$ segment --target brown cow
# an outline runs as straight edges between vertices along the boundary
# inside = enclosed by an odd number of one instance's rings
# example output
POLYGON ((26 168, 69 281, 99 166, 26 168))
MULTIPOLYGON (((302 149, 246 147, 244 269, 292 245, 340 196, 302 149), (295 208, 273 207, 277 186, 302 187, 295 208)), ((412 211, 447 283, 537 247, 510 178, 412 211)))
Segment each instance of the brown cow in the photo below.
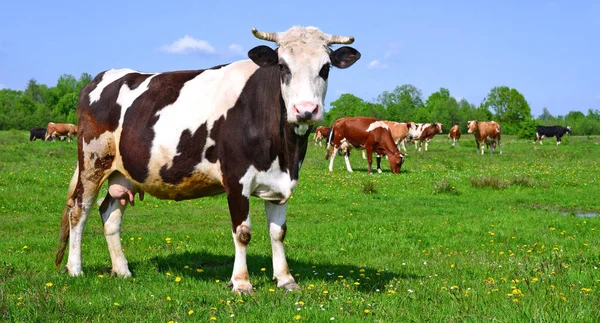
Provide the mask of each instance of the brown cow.
POLYGON ((319 126, 316 128, 314 140, 316 146, 318 141, 319 146, 322 146, 322 139, 326 139, 326 142, 330 132, 330 127, 323 126, 319 126))
POLYGON ((435 135, 439 133, 440 133, 441 135, 442 131, 443 124, 438 122, 439 123, 431 124, 424 124, 427 125, 423 129, 419 138, 418 145, 418 151, 421 151, 421 149, 423 141, 425 141, 425 151, 429 150, 428 149, 428 145, 431 140, 435 135))
POLYGON ((461 136, 461 131, 460 133, 459 125, 454 125, 450 130, 448 135, 449 136, 447 137, 452 139, 452 146, 455 146, 458 142, 461 136))
POLYGON ((475 137, 477 145, 477 150, 481 149, 482 156, 484 153, 485 147, 488 143, 490 146, 490 155, 494 151, 497 145, 499 149, 499 153, 502 154, 501 141, 501 129, 500 125, 496 122, 492 121, 486 122, 472 120, 468 122, 468 133, 473 133, 475 137))
POLYGON ((405 139, 408 133, 412 123, 401 123, 390 121, 382 121, 387 125, 390 130, 393 139, 399 150, 401 144, 403 149, 405 153, 407 150, 405 144, 405 139))
POLYGON ((68 143, 72 141, 73 135, 77 135, 78 127, 72 124, 61 123, 57 123, 49 122, 47 126, 47 132, 46 130, 45 140, 48 140, 49 137, 52 137, 52 139, 56 139, 56 136, 67 136, 68 143))
POLYGON ((368 174, 372 173, 372 156, 374 152, 377 156, 377 169, 380 174, 382 172, 380 166, 381 156, 386 155, 391 169, 393 173, 399 173, 405 156, 398 149, 386 124, 373 118, 365 117, 349 117, 336 120, 331 128, 330 138, 327 145, 326 160, 331 156, 329 171, 333 171, 333 163, 338 150, 342 148, 345 154, 345 159, 348 172, 353 172, 349 162, 350 152, 352 148, 365 149, 367 154, 368 166, 368 174), (333 146, 333 153, 330 151, 333 146))

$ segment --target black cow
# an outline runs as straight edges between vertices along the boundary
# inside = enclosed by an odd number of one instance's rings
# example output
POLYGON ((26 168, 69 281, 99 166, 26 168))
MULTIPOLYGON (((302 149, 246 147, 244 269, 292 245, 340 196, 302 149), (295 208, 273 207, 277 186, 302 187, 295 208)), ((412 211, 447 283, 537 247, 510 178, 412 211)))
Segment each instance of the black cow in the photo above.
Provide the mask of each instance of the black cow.
POLYGON ((31 128, 30 131, 30 141, 34 141, 37 139, 45 140, 46 128, 31 128))
POLYGON ((543 138, 548 137, 557 137, 557 147, 561 142, 562 136, 566 133, 572 134, 571 127, 553 126, 536 126, 536 137, 534 140, 534 145, 538 140, 542 144, 543 138))
POLYGON ((60 266, 70 235, 68 262, 65 268, 71 276, 82 275, 81 250, 82 234, 89 212, 104 181, 108 179, 108 192, 100 207, 104 230, 112 262, 112 273, 126 278, 131 275, 120 241, 121 218, 127 203, 133 205, 135 194, 145 192, 162 199, 184 200, 226 193, 231 217, 235 254, 231 283, 235 292, 252 292, 246 261, 246 249, 252 234, 249 213, 249 197, 254 196, 264 199, 273 257, 273 274, 279 288, 299 289, 291 274, 285 257, 283 240, 286 234, 286 203, 297 183, 301 165, 306 153, 310 126, 323 118, 323 108, 330 66, 347 68, 360 58, 360 52, 347 46, 332 50, 330 44, 351 44, 354 38, 328 35, 313 27, 293 27, 286 32, 270 33, 252 30, 257 38, 277 43, 277 50, 262 45, 251 49, 248 54, 251 59, 203 70, 192 70, 151 74, 127 69, 106 71, 95 77, 80 93, 78 105, 78 166, 71 180, 66 206, 63 212, 56 265, 60 266))

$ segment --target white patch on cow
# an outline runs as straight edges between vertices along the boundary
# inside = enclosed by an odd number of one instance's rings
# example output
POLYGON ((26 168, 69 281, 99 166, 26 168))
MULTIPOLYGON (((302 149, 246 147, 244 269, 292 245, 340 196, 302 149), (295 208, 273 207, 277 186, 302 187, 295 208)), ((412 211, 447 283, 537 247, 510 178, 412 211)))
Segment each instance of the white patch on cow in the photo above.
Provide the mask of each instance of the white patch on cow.
POLYGON ((297 180, 292 180, 289 171, 282 171, 279 165, 279 156, 273 162, 270 168, 266 171, 259 171, 252 165, 248 168, 244 175, 239 182, 243 186, 242 193, 245 197, 256 196, 265 200, 276 201, 283 203, 291 196, 293 190, 297 184, 297 180))
POLYGON ((159 74, 154 74, 142 82, 138 87, 133 90, 131 90, 127 84, 123 84, 120 89, 116 102, 118 104, 121 106, 121 113, 119 122, 119 126, 123 124, 124 116, 128 108, 132 105, 134 101, 146 91, 148 90, 148 86, 151 80, 159 74))
POLYGON ((389 128, 385 122, 381 121, 377 121, 370 124, 366 131, 369 132, 375 129, 379 128, 383 128, 389 130, 389 128))
POLYGON ((104 88, 116 80, 122 77, 127 74, 132 73, 136 73, 137 71, 130 69, 122 69, 114 70, 105 71, 100 83, 96 86, 94 90, 90 92, 89 97, 90 101, 90 105, 99 100, 104 88))
POLYGON ((297 135, 302 136, 308 131, 309 127, 308 125, 299 125, 294 128, 294 131, 297 135))

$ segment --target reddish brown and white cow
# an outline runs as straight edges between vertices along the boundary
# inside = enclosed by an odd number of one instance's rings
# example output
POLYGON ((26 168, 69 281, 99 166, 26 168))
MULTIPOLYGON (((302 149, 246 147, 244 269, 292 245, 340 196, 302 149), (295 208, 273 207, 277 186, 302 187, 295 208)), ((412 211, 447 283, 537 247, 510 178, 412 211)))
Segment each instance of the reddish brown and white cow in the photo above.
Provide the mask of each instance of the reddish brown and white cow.
POLYGON ((322 146, 322 141, 323 139, 327 140, 328 136, 329 138, 330 127, 322 126, 318 126, 315 131, 315 135, 314 139, 315 145, 319 144, 319 146, 322 146))
POLYGON ((383 121, 388 127, 392 135, 392 137, 398 148, 400 149, 401 144, 403 149, 405 153, 407 150, 405 144, 405 139, 407 136, 412 123, 401 123, 390 121, 383 121))
POLYGON ((502 154, 501 139, 501 129, 500 125, 496 122, 492 121, 487 122, 472 120, 468 122, 468 133, 473 133, 477 144, 477 150, 481 149, 481 153, 483 156, 486 145, 490 145, 490 153, 491 155, 497 146, 500 154, 502 154))
POLYGON ((81 246, 84 226, 103 182, 108 179, 109 190, 99 209, 115 275, 126 277, 131 275, 120 241, 121 221, 127 203, 133 204, 135 194, 145 192, 161 199, 185 200, 226 193, 231 217, 235 256, 231 283, 235 292, 252 292, 246 262, 246 250, 252 236, 249 208, 250 195, 264 199, 273 257, 273 275, 279 287, 292 290, 299 288, 291 274, 285 257, 283 240, 286 234, 286 204, 296 186, 301 165, 306 153, 310 126, 323 118, 323 108, 330 67, 347 68, 360 58, 360 53, 351 47, 329 48, 333 44, 351 44, 353 37, 327 35, 314 27, 293 27, 281 34, 252 30, 257 38, 275 42, 279 47, 257 46, 249 51, 249 59, 207 69, 159 73, 143 73, 128 69, 112 70, 101 73, 81 91, 78 105, 79 133, 78 140, 78 166, 72 178, 62 221, 56 265, 60 266, 69 237, 69 251, 66 269, 71 276, 82 275, 81 246))
POLYGON ((415 148, 421 151, 423 141, 425 141, 425 151, 429 150, 428 149, 428 145, 432 138, 438 133, 442 133, 443 124, 441 123, 429 124, 431 123, 410 123, 409 130, 407 138, 415 143, 415 148))
POLYGON ((48 122, 46 134, 44 140, 48 140, 48 138, 52 137, 52 139, 56 139, 56 136, 66 136, 68 141, 71 142, 74 135, 76 135, 78 131, 78 127, 72 124, 48 122))
POLYGON ((459 143, 458 142, 459 138, 460 140, 461 134, 459 125, 454 125, 450 130, 448 135, 449 136, 447 137, 452 139, 452 146, 454 146, 459 143))
POLYGON ((368 174, 372 173, 372 156, 374 152, 377 156, 377 172, 382 173, 380 165, 381 161, 381 156, 386 155, 391 169, 393 173, 399 173, 405 156, 398 149, 386 124, 373 118, 365 117, 348 117, 336 120, 332 126, 330 135, 327 144, 326 159, 331 158, 329 167, 329 171, 333 171, 333 163, 338 150, 341 148, 344 152, 347 170, 353 173, 349 160, 350 152, 353 148, 360 149, 365 149, 368 162, 368 174))

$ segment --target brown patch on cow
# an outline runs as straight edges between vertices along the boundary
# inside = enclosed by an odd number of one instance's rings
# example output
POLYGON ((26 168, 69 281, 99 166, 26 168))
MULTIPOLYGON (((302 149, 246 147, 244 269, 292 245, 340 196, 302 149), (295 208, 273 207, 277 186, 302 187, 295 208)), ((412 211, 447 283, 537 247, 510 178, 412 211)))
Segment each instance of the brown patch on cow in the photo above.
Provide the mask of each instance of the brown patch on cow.
POLYGON ((242 225, 237 226, 235 234, 236 236, 237 241, 245 246, 246 246, 250 243, 252 235, 251 228, 247 226, 242 224, 242 225))
POLYGON ((71 228, 76 226, 79 222, 81 218, 82 214, 82 210, 81 205, 77 204, 74 208, 71 209, 69 217, 70 219, 71 228))
POLYGON ((177 184, 183 181, 185 177, 189 177, 192 173, 196 165, 202 161, 202 156, 208 135, 207 126, 205 122, 195 131, 193 135, 189 129, 184 130, 181 134, 176 152, 177 152, 170 165, 165 165, 160 169, 159 174, 165 183, 173 184, 177 184))
POLYGON ((280 235, 278 240, 283 242, 285 239, 287 231, 287 225, 285 222, 281 227, 280 235))
POLYGON ((114 155, 110 154, 109 154, 95 159, 94 166, 97 169, 105 170, 111 168, 114 160, 114 155))
POLYGON ((153 128, 159 118, 156 114, 165 107, 174 103, 177 99, 185 83, 191 80, 203 72, 205 70, 199 70, 195 71, 182 71, 158 74, 148 83, 148 90, 135 99, 129 109, 125 112, 119 147, 122 154, 123 165, 125 169, 136 182, 144 182, 150 174, 147 166, 150 160, 152 143, 155 135, 153 128))
POLYGON ((219 171, 219 165, 218 162, 213 171, 195 171, 189 176, 184 178, 177 184, 164 183, 161 178, 151 175, 148 180, 140 185, 140 188, 152 195, 161 199, 172 199, 177 201, 181 200, 192 199, 219 194, 225 192, 225 189, 219 171))

